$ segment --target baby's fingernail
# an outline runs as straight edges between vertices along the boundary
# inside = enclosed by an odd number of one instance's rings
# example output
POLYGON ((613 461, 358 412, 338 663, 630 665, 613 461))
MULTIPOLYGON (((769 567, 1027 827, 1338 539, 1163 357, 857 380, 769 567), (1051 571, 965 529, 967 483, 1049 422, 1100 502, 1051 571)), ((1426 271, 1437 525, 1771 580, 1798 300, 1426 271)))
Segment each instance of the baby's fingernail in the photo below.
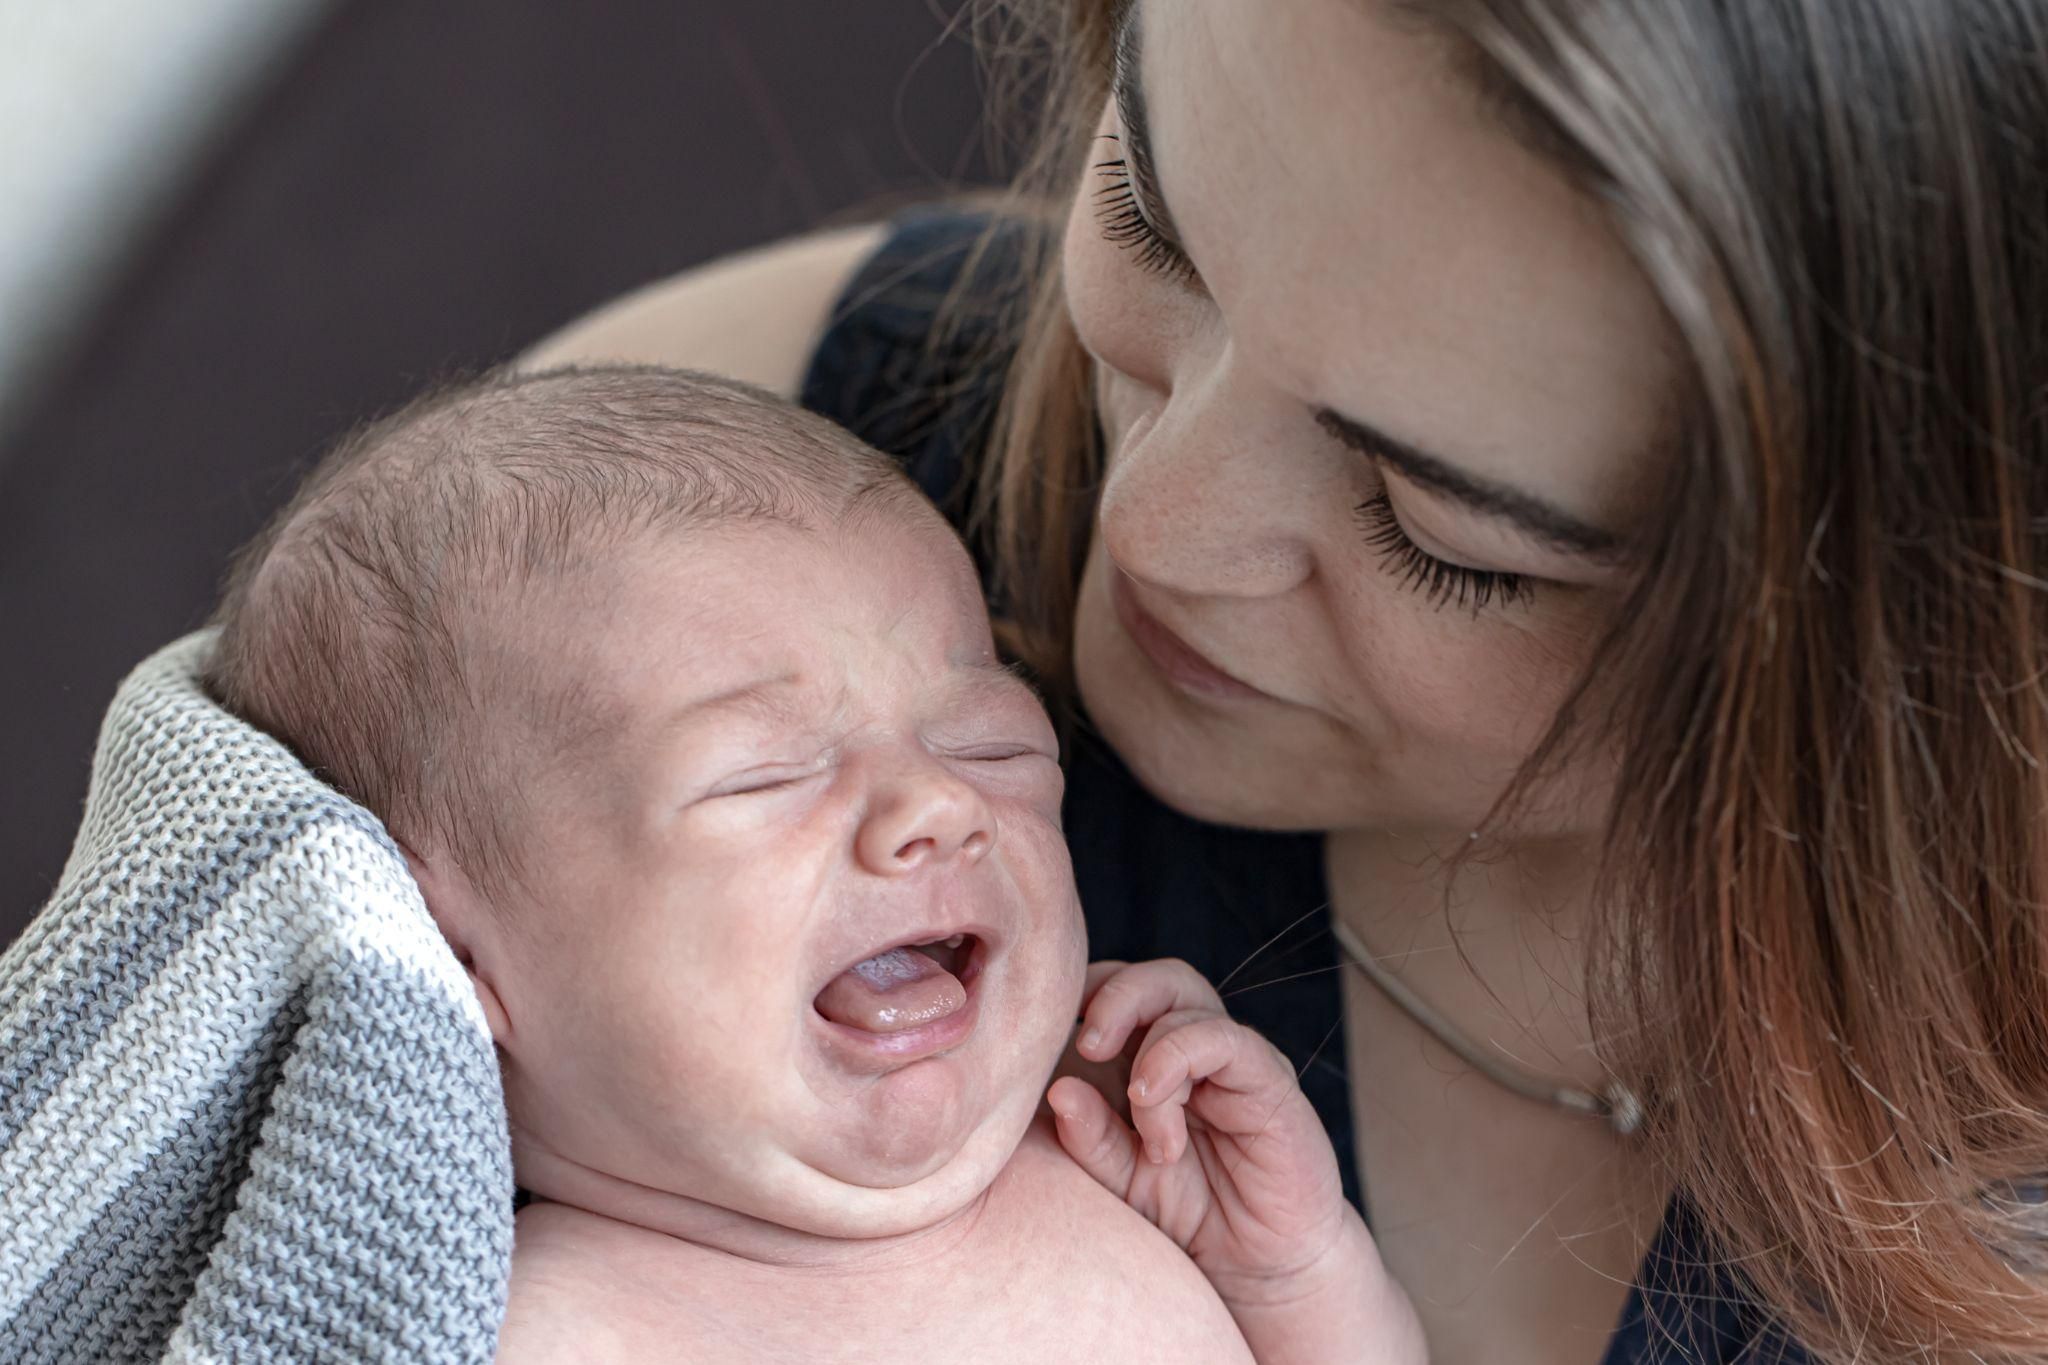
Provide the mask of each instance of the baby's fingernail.
POLYGON ((1080 1040, 1080 1047, 1092 1049, 1100 1045, 1102 1039, 1102 1030, 1098 1027, 1090 1027, 1083 1034, 1080 1040))
POLYGON ((1137 1078, 1132 1082, 1131 1093, 1133 1098, 1141 1100, 1146 1096, 1150 1085, 1145 1078, 1137 1078))
POLYGON ((1163 1150, 1157 1142, 1149 1142, 1147 1146, 1147 1154, 1150 1161, 1154 1164, 1164 1164, 1164 1155, 1163 1150))

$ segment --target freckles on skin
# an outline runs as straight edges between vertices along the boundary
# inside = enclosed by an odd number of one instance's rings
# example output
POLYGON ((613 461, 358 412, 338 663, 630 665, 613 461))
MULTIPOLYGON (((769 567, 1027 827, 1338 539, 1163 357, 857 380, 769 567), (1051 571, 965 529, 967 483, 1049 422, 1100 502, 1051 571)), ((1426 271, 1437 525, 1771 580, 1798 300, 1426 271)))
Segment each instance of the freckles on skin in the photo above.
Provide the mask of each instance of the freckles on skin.
POLYGON ((1348 630, 1321 683, 1334 711, 1343 715, 1356 740, 1359 756, 1383 776, 1434 771, 1484 786, 1503 782, 1538 740, 1576 676, 1577 659, 1562 656, 1552 641, 1534 629, 1476 621, 1453 606, 1434 610, 1389 589, 1383 580, 1361 574, 1352 577, 1339 618, 1364 630, 1348 630))
POLYGON ((1062 252, 1062 288, 1069 313, 1078 321, 1080 336, 1092 352, 1131 379, 1155 389, 1166 387, 1169 376, 1155 365, 1161 338, 1184 339, 1199 329, 1188 317, 1190 301, 1171 290, 1133 287, 1133 266, 1128 254, 1103 239, 1101 217, 1093 198, 1106 184, 1094 165, 1127 155, 1103 135, 1115 133, 1115 119, 1107 107, 1098 124, 1075 204, 1066 219, 1062 252))
POLYGON ((1506 133, 1436 42, 1353 0, 1297 0, 1283 7, 1154 0, 1142 9, 1143 82, 1159 184, 1200 281, 1190 286, 1139 266, 1133 253, 1105 240, 1085 193, 1075 204, 1066 239, 1069 310, 1095 362, 1100 416, 1111 447, 1076 630, 1076 669, 1091 718, 1147 786, 1173 806, 1209 819, 1279 828, 1470 830, 1545 732, 1628 584, 1625 569, 1568 552, 1398 473, 1397 462, 1321 426, 1318 407, 1349 415, 1478 482, 1502 485, 1624 539, 1662 468, 1683 365, 1654 292, 1602 217, 1557 168, 1506 133), (1109 604, 1110 557, 1148 589, 1147 608, 1203 655, 1290 706, 1211 706, 1149 667, 1109 604), (1374 544, 1354 509, 1385 491, 1402 535, 1438 561, 1521 576, 1535 592, 1473 611, 1419 592, 1398 544, 1374 544))
POLYGON ((1189 191, 1176 202, 1177 217, 1209 288, 1247 353, 1266 357, 1276 381, 1294 392, 1357 409, 1394 433, 1426 433, 1474 472, 1533 488, 1594 524, 1625 525, 1657 473, 1639 457, 1667 441, 1684 354, 1660 302, 1600 211, 1548 162, 1511 139, 1466 85, 1439 39, 1375 16, 1371 7, 1326 0, 1268 10, 1196 0, 1183 21, 1151 25, 1145 60, 1162 74, 1153 100, 1155 149, 1189 191), (1192 81, 1216 94, 1189 98, 1192 81))

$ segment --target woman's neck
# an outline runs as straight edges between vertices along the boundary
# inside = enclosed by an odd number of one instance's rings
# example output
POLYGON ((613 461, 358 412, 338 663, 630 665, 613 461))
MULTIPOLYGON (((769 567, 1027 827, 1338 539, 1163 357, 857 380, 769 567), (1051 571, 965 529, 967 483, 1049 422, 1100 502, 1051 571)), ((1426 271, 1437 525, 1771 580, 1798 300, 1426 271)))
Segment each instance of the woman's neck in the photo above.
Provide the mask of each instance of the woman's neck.
MULTIPOLYGON (((1382 1255, 1421 1313, 1434 1358, 1460 1361, 1597 1359, 1605 1347, 1670 1194, 1657 1154, 1588 1116, 1532 1101, 1475 1073, 1357 971, 1345 974, 1347 1044, 1361 1175, 1382 1255)), ((1471 1042, 1535 1074, 1598 1091, 1608 1079, 1591 1049, 1583 991, 1583 946, 1589 918, 1592 854, 1550 844, 1494 854, 1475 850, 1459 865, 1450 849, 1383 835, 1344 834, 1326 843, 1334 912, 1360 941, 1471 1042)))
POLYGON ((1583 840, 1531 842, 1504 849, 1369 831, 1332 832, 1326 854, 1334 913, 1357 940, 1468 1038, 1531 1071, 1598 1090, 1608 1077, 1593 1053, 1584 992, 1584 944, 1591 911, 1594 848, 1583 840))

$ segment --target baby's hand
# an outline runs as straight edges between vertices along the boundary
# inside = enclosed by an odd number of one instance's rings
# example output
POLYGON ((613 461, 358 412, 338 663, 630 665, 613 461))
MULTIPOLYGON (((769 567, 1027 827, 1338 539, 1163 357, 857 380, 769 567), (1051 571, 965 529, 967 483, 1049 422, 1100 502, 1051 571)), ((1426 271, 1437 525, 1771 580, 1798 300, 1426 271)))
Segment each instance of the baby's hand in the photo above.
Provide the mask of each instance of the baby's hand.
POLYGON ((1288 1060, 1258 1033, 1230 1019, 1208 981, 1183 961, 1165 960, 1132 965, 1098 964, 1092 969, 1077 1052, 1088 1061, 1110 1062, 1142 1028, 1128 1086, 1131 1120, 1127 1124, 1095 1087, 1072 1075, 1055 1081, 1048 1094, 1061 1143, 1082 1168, 1184 1248, 1230 1307, 1259 1362, 1420 1361, 1426 1358, 1412 1307, 1384 1270, 1362 1221, 1344 1198, 1334 1151, 1288 1060))

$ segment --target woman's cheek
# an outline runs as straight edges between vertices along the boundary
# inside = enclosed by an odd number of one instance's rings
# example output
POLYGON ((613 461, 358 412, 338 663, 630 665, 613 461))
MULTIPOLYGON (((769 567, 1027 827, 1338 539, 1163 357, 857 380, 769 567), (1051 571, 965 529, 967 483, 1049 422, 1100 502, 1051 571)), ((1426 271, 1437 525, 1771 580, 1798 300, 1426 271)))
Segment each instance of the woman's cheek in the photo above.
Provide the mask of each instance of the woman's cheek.
POLYGON ((1382 565, 1361 562, 1351 567, 1357 587, 1345 605, 1346 646, 1338 663, 1339 682, 1368 692, 1384 726, 1405 738, 1404 746, 1442 753, 1463 753, 1512 770, 1538 741, 1575 680, 1578 665, 1537 622, 1504 619, 1496 608, 1475 612, 1428 604, 1391 578, 1382 565))
POLYGON ((1145 277, 1117 247, 1102 238, 1088 190, 1084 187, 1068 220, 1063 256, 1063 282, 1069 314, 1080 343, 1102 365, 1159 392, 1169 389, 1169 377, 1161 339, 1166 333, 1163 303, 1154 294, 1163 284, 1145 277))

